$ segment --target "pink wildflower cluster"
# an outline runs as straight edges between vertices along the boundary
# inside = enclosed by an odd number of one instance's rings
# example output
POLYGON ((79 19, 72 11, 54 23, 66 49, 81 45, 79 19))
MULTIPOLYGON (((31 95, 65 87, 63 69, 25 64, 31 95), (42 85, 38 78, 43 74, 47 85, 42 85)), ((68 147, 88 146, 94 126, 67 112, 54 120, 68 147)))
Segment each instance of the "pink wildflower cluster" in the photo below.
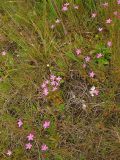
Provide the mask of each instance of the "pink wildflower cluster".
MULTIPOLYGON (((62 11, 65 12, 67 11, 70 5, 70 3, 64 3, 62 6, 62 11)), ((57 26, 56 25, 60 23, 62 21, 60 19, 56 19, 54 24, 52 24, 50 28, 53 29, 57 26)), ((79 6, 78 5, 74 5, 73 8, 77 10, 79 9, 79 6)))
MULTIPOLYGON (((27 135, 27 141, 28 139, 29 143, 25 144, 25 148, 28 150, 30 150, 32 148, 32 144, 29 142, 34 140, 34 134, 33 133, 29 133, 28 137, 27 135)), ((45 129, 50 127, 50 121, 45 121, 43 124, 43 128, 45 129)), ((48 146, 45 144, 44 143, 41 147, 41 150, 44 151, 48 150, 48 146)))
POLYGON ((50 75, 50 76, 49 80, 44 81, 42 85, 41 86, 42 90, 42 94, 43 96, 47 96, 48 95, 50 91, 54 91, 57 90, 60 84, 62 78, 60 76, 56 77, 55 75, 50 75))
MULTIPOLYGON (((86 68, 88 62, 90 62, 91 58, 90 56, 86 56, 84 59, 83 69, 84 68, 86 68)), ((96 77, 95 76, 95 73, 92 71, 89 72, 89 77, 92 78, 96 77)))
MULTIPOLYGON (((64 3, 62 6, 62 11, 66 12, 68 9, 70 5, 70 3, 64 3)), ((74 5, 73 8, 77 10, 79 9, 79 6, 78 5, 74 5)))
MULTIPOLYGON (((32 148, 32 144, 30 142, 31 141, 35 140, 34 139, 34 134, 30 133, 27 137, 28 141, 29 141, 29 143, 25 144, 25 148, 28 150, 30 150, 32 148)), ((41 149, 41 151, 47 151, 48 150, 48 146, 46 144, 42 144, 41 149)), ((50 126, 50 122, 49 121, 45 121, 45 123, 43 125, 44 128, 48 128, 50 126)))
MULTIPOLYGON (((41 151, 47 151, 48 150, 48 146, 46 144, 42 144, 41 147, 41 151)), ((27 137, 28 141, 33 141, 34 137, 34 136, 31 132, 27 137)), ((26 144, 25 147, 28 151, 29 150, 32 148, 32 144, 30 142, 26 144)), ((48 126, 47 125, 47 127, 48 127, 48 126)))
POLYGON ((90 62, 91 58, 90 56, 87 56, 83 59, 85 60, 83 64, 83 68, 86 68, 87 64, 86 63, 90 62))
POLYGON ((51 29, 54 29, 56 26, 57 25, 61 23, 61 20, 57 18, 55 21, 55 22, 56 23, 51 25, 51 29))
MULTIPOLYGON (((89 61, 90 63, 91 57, 90 56, 86 56, 84 59, 83 68, 86 68, 88 63, 89 61)), ((91 69, 91 72, 90 70, 88 74, 90 78, 94 78, 95 76, 94 70, 93 72, 91 69)), ((107 18, 105 22, 107 25, 111 24, 112 23, 112 19, 111 18, 107 18)), ((101 53, 97 53, 96 56, 97 60, 98 59, 103 57, 103 54, 101 53)), ((110 3, 106 2, 101 5, 105 8, 108 8, 109 4, 110 3)), ((120 15, 118 15, 118 11, 114 11, 113 13, 116 17, 120 18, 120 15)), ((108 46, 106 47, 111 47, 112 45, 112 41, 108 41, 106 45, 108 46)), ((92 18, 95 18, 97 15, 96 11, 95 13, 94 11, 91 15, 92 18)), ((93 92, 94 94, 98 94, 97 93, 94 87, 91 89, 91 94, 93 92)), ((98 27, 98 31, 101 32, 103 31, 103 27, 98 27)), ((78 55, 81 53, 77 48, 76 53, 78 55)), ((120 4, 120 0, 118 0, 117 3, 120 4)))
POLYGON ((27 141, 28 139, 29 143, 25 144, 25 148, 28 150, 30 150, 32 147, 32 143, 31 145, 30 141, 33 141, 34 137, 34 134, 30 133, 29 134, 27 137, 27 141))
MULTIPOLYGON (((48 150, 48 146, 46 144, 42 144, 41 147, 41 151, 47 151, 48 150)), ((32 144, 30 142, 26 144, 25 147, 28 151, 29 150, 32 148, 32 144)), ((30 133, 27 137, 28 139, 28 141, 33 141, 34 135, 30 133)))
MULTIPOLYGON (((42 95, 44 96, 46 96, 50 93, 49 92, 57 90, 59 86, 62 79, 59 75, 58 77, 52 74, 53 75, 50 75, 49 79, 44 81, 42 85, 41 84, 42 91, 42 95)), ((27 138, 27 143, 25 144, 25 148, 26 150, 30 150, 32 147, 32 142, 34 141, 35 137, 36 136, 32 133, 29 133, 26 138, 27 138)), ((94 86, 92 86, 89 91, 89 92, 92 97, 100 95, 99 94, 99 90, 94 86)), ((83 69, 84 68, 86 68, 87 64, 91 61, 91 57, 90 56, 86 56, 84 59, 83 69)), ((62 6, 62 11, 65 12, 69 9, 70 4, 68 3, 64 3, 62 6)), ((50 121, 46 120, 42 125, 42 126, 45 130, 50 127, 50 121)), ((57 24, 61 23, 61 21, 60 19, 56 19, 54 23, 54 24, 51 25, 51 29, 54 29, 57 24)), ((47 145, 43 143, 41 146, 41 151, 46 151, 48 150, 48 146, 47 145)), ((88 73, 88 74, 90 78, 94 78, 96 74, 95 75, 94 71, 90 70, 88 73)), ((113 20, 109 17, 104 21, 107 25, 108 25, 112 23, 113 20)), ((77 56, 81 54, 82 52, 83 51, 79 48, 78 47, 75 51, 75 52, 77 56)), ((23 122, 20 118, 17 123, 18 127, 21 128, 22 128, 23 124, 23 122)), ((118 11, 114 11, 113 14, 115 16, 118 18, 120 18, 120 13, 118 11)), ((11 156, 13 153, 9 148, 6 153, 7 156, 11 156)), ((105 8, 108 8, 110 3, 106 2, 101 5, 105 8)), ((96 56, 97 60, 98 59, 104 56, 103 55, 102 53, 97 53, 96 56)), ((98 14, 99 13, 93 12, 91 15, 92 18, 95 18, 98 14)), ((105 44, 109 47, 113 46, 112 45, 112 41, 109 41, 105 44)), ((102 32, 104 28, 101 26, 97 28, 99 32, 102 32)), ((6 57, 7 53, 6 51, 2 51, 1 55, 6 57)), ((79 9, 79 6, 77 5, 73 5, 74 9, 79 9)), ((86 105, 87 104, 83 103, 83 109, 86 109, 86 105)), ((120 0, 116 0, 117 4, 120 5, 120 0)), ((2 81, 1 77, 0 80, 1 81, 2 81)))
MULTIPOLYGON (((28 143, 25 144, 25 148, 26 150, 30 150, 32 147, 32 143, 30 142, 34 141, 35 136, 34 135, 33 133, 29 133, 26 138, 27 138, 28 142, 28 143)), ((50 127, 50 121, 46 120, 48 121, 44 121, 43 125, 42 125, 44 129, 46 129, 50 127)), ((48 146, 45 144, 44 143, 41 147, 41 151, 45 151, 48 150, 48 146)), ((23 124, 23 122, 20 118, 17 123, 19 128, 21 128, 23 124)), ((6 154, 9 156, 13 155, 12 154, 12 151, 10 150, 8 150, 6 154)), ((44 89, 45 85, 46 85, 50 82, 46 81, 45 82, 42 86, 44 89)), ((57 80, 58 82, 60 79, 60 78, 55 76, 55 77, 57 80)), ((51 78, 54 79, 53 75, 51 75, 51 78)))

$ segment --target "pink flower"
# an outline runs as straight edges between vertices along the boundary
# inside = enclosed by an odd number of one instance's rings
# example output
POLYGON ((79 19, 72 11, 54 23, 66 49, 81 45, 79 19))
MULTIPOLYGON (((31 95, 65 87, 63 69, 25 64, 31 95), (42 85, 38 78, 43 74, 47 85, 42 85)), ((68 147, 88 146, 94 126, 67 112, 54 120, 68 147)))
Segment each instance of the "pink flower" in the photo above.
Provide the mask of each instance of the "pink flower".
POLYGON ((49 128, 50 124, 50 121, 45 121, 43 125, 43 127, 44 129, 49 128))
POLYGON ((68 7, 67 6, 63 6, 62 9, 62 11, 67 11, 68 9, 68 7))
POLYGON ((74 8, 75 9, 79 9, 79 6, 75 5, 74 8))
POLYGON ((13 155, 12 154, 12 151, 10 150, 8 150, 6 154, 9 156, 13 155))
POLYGON ((120 5, 120 0, 117 1, 118 5, 120 5))
POLYGON ((116 16, 119 14, 117 13, 119 12, 115 11, 112 13, 116 16))
POLYGON ((119 19, 120 19, 120 14, 116 17, 119 19))
POLYGON ((45 144, 44 143, 41 147, 42 152, 43 151, 47 151, 48 150, 48 146, 45 144))
POLYGON ((56 76, 54 75, 50 75, 50 79, 53 80, 55 80, 56 76))
POLYGON ((53 23, 51 26, 51 29, 54 29, 55 27, 55 25, 53 23))
POLYGON ((98 31, 101 32, 102 32, 103 28, 100 28, 99 26, 98 31))
POLYGON ((84 62, 83 67, 84 68, 86 68, 86 64, 84 62))
POLYGON ((51 74, 48 80, 45 81, 44 82, 41 86, 41 88, 44 89, 42 90, 42 94, 43 96, 47 96, 49 92, 51 90, 51 91, 55 91, 57 89, 57 86, 59 86, 60 85, 60 82, 62 78, 60 76, 57 77, 55 75, 51 74), (51 90, 51 86, 53 86, 52 90, 51 90), (50 84, 48 85, 48 84, 50 84), (52 85, 50 86, 50 85, 52 85))
POLYGON ((51 84, 53 86, 57 85, 56 84, 56 81, 52 81, 51 84))
POLYGON ((104 8, 105 6, 105 8, 108 7, 108 3, 106 2, 102 4, 104 8))
POLYGON ((49 84, 49 80, 47 80, 43 83, 48 84, 49 84))
POLYGON ((18 124, 19 129, 23 124, 23 123, 21 119, 19 119, 17 124, 18 124))
POLYGON ((54 81, 52 81, 51 84, 53 86, 58 86, 60 84, 58 82, 54 81))
POLYGON ((45 88, 46 87, 46 83, 43 83, 41 86, 41 88, 45 88))
POLYGON ((103 55, 100 53, 99 52, 96 56, 96 58, 101 58, 103 55))
POLYGON ((58 24, 62 21, 58 19, 54 22, 56 22, 58 24))
POLYGON ((59 86, 59 84, 60 83, 56 82, 56 86, 59 86))
POLYGON ((2 56, 4 56, 8 53, 5 51, 4 51, 2 52, 2 56))
POLYGON ((59 83, 61 81, 59 80, 63 80, 62 79, 59 75, 56 79, 59 83))
POLYGON ((87 56, 86 58, 85 56, 85 62, 89 62, 91 58, 89 57, 91 56, 87 56))
POLYGON ((46 96, 47 96, 49 92, 48 93, 48 88, 44 88, 43 91, 43 95, 46 96))
POLYGON ((110 18, 106 20, 106 23, 109 24, 113 21, 111 20, 110 18))
POLYGON ((70 4, 69 3, 65 3, 64 6, 69 6, 70 4))
POLYGON ((111 47, 112 46, 112 42, 110 41, 108 41, 107 44, 108 47, 111 47))
POLYGON ((94 87, 96 86, 92 86, 89 92, 90 92, 91 96, 95 96, 94 95, 98 96, 99 95, 99 91, 94 87))
POLYGON ((58 90, 57 89, 57 87, 53 87, 52 91, 58 90))
POLYGON ((25 143, 25 147, 28 151, 29 150, 32 148, 32 144, 31 143, 27 143, 26 145, 25 143))
POLYGON ((94 93, 97 97, 99 94, 99 90, 95 89, 94 92, 94 93))
POLYGON ((65 3, 64 5, 63 3, 62 10, 63 11, 67 11, 68 9, 69 3, 65 3))
POLYGON ((98 15, 96 13, 92 13, 92 18, 94 18, 98 15))
POLYGON ((92 79, 95 75, 95 74, 92 70, 90 73, 89 71, 89 75, 92 79))
POLYGON ((34 136, 31 132, 27 137, 28 141, 33 141, 34 137, 34 136))
POLYGON ((81 53, 81 49, 76 49, 76 51, 75 51, 77 55, 80 55, 81 53))

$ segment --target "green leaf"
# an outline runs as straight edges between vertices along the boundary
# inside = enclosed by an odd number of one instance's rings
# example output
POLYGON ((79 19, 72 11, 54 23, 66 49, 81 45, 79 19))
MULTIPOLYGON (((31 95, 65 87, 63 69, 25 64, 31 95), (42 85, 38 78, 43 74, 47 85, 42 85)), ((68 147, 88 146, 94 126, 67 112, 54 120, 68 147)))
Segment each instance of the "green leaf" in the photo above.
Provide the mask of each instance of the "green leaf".
POLYGON ((56 155, 55 158, 55 160, 63 160, 63 159, 60 155, 56 155))
POLYGON ((65 105, 64 104, 60 104, 58 107, 60 111, 64 111, 65 109, 65 105))
POLYGON ((68 53, 65 53, 67 57, 68 57, 72 60, 79 62, 79 61, 75 55, 71 52, 66 52, 68 53))

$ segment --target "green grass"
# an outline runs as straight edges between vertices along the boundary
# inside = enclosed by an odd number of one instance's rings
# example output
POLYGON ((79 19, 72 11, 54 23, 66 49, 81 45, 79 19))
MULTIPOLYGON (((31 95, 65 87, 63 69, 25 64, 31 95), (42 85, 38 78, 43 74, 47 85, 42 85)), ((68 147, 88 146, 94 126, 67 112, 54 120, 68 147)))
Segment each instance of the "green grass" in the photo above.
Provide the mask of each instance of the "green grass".
POLYGON ((109 7, 105 9, 100 5, 106 1, 100 0, 95 5, 94 0, 88 0, 88 3, 82 0, 76 0, 76 4, 80 5, 78 11, 73 8, 74 4, 74 0, 68 0, 70 6, 68 12, 61 12, 62 6, 65 1, 61 0, 56 1, 54 0, 21 0, 12 1, 8 0, 4 1, 0 0, 0 5, 0 79, 0 141, 0 160, 77 160, 120 160, 120 54, 120 19, 115 17, 113 12, 120 9, 115 0, 109 0, 109 7), (50 92, 46 98, 40 98, 39 88, 44 80, 48 79, 51 74, 62 77, 62 81, 59 89, 54 92, 50 92), (32 143, 32 149, 29 151, 24 148, 27 141, 26 137, 31 131, 35 134, 35 139, 32 143), (99 89, 100 93, 98 97, 91 97, 88 90, 94 85, 99 89), (91 56, 92 59, 85 70, 83 64, 85 56, 91 56), (45 131, 42 126, 44 120, 50 120, 51 124, 49 128, 45 131), (41 152, 41 146, 44 142, 50 149, 45 152, 41 152), (19 118, 24 122, 23 127, 18 129, 17 122, 19 118), (87 75, 92 69, 95 73, 96 77, 92 79, 87 75), (56 25, 54 29, 51 29, 51 25, 54 24, 57 18, 61 20, 61 23, 56 25), (76 48, 81 48, 82 52, 80 56, 76 56, 75 51, 76 48), (96 59, 96 53, 103 52, 104 57, 100 59, 96 59), (105 21, 110 17, 112 20, 112 24, 106 24, 105 21), (95 19, 91 18, 92 12, 97 12, 97 16, 95 19), (6 155, 7 150, 11 150, 12 154, 10 157, 6 155), (107 46, 108 40, 112 41, 112 48, 107 46), (83 100, 86 105, 86 110, 82 109, 83 100), (98 32, 98 27, 103 27, 103 32, 98 32), (2 57, 2 51, 6 51, 6 55, 2 57))

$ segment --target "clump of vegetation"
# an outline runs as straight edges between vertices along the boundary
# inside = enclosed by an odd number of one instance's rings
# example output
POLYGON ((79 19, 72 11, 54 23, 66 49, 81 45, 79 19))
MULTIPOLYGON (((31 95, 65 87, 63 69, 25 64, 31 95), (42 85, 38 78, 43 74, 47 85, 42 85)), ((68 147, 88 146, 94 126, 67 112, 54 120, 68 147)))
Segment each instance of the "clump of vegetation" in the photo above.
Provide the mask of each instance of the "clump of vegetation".
POLYGON ((73 0, 64 1, 46 0, 12 1, 8 0, 0 3, 0 22, 1 24, 0 31, 0 119, 1 123, 0 128, 0 160, 7 160, 9 159, 14 160, 96 160, 120 160, 120 55, 119 57, 120 49, 120 0, 99 1, 93 0, 86 1, 80 0, 73 1, 73 0))

